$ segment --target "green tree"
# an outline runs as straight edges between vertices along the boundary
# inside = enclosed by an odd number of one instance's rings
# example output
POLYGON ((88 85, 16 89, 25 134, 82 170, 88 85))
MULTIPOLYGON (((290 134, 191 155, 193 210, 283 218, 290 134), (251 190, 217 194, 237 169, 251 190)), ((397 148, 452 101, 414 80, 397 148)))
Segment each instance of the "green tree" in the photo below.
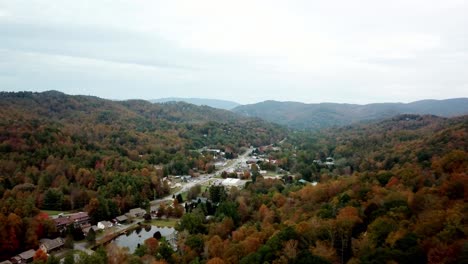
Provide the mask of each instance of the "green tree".
POLYGON ((176 229, 180 231, 185 230, 192 234, 199 233, 203 233, 205 228, 203 224, 204 218, 205 218, 203 212, 198 208, 191 213, 187 213, 183 215, 180 221, 176 227, 176 229))
POLYGON ((75 262, 74 253, 71 251, 69 252, 65 255, 64 262, 64 264, 75 264, 75 262))
POLYGON ((147 251, 147 249, 146 245, 142 244, 144 245, 138 245, 138 246, 135 250, 134 254, 137 256, 141 257, 145 255, 147 251))
POLYGON ((219 219, 223 219, 226 217, 230 217, 233 221, 236 226, 240 223, 240 217, 237 209, 238 205, 234 202, 223 201, 225 202, 221 202, 217 210, 216 211, 216 217, 219 219))
POLYGON ((46 191, 44 198, 44 203, 43 205, 44 209, 53 210, 61 210, 62 208, 63 198, 63 194, 60 190, 52 188, 51 188, 46 191))
POLYGON ((209 190, 210 196, 211 199, 214 204, 218 203, 224 200, 226 197, 227 195, 224 186, 219 185, 212 185, 209 190))
POLYGON ((373 222, 369 225, 368 230, 368 234, 370 238, 375 244, 378 247, 382 246, 384 243, 388 235, 391 232, 396 230, 398 225, 395 221, 389 218, 385 217, 379 217, 373 222))
POLYGON ((170 261, 173 253, 174 253, 174 251, 167 241, 166 242, 163 238, 162 240, 158 250, 158 254, 161 255, 162 258, 170 261))
POLYGON ((50 255, 47 260, 46 263, 47 264, 58 264, 60 263, 60 259, 59 259, 53 255, 50 255))
POLYGON ((65 248, 72 249, 74 248, 74 241, 73 236, 74 235, 68 234, 65 239, 64 246, 65 248))
POLYGON ((96 234, 93 228, 90 228, 90 229, 86 237, 86 239, 90 244, 94 244, 96 240, 96 234))

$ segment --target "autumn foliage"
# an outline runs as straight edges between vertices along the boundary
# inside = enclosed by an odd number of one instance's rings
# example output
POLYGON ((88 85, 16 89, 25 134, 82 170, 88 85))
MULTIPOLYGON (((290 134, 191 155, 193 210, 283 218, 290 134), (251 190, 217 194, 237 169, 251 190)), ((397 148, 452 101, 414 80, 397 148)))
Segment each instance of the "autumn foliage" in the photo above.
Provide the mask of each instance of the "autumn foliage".
MULTIPOLYGON (((147 239, 139 252, 132 254, 111 244, 94 255, 82 257, 97 259, 91 263, 235 263, 461 263, 466 262, 468 179, 468 116, 441 118, 433 116, 403 115, 385 120, 316 132, 291 132, 277 150, 265 148, 256 152, 278 162, 273 166, 264 164, 258 166, 280 169, 284 176, 275 180, 257 175, 257 166, 250 176, 251 181, 242 189, 228 190, 221 186, 211 186, 204 195, 211 200, 186 209, 175 198, 176 214, 172 207, 162 206, 156 215, 182 216, 176 228, 178 232, 177 252, 165 240, 147 239), (328 157, 333 157, 333 163, 323 164, 328 157)), ((163 180, 167 174, 186 173, 194 169, 204 173, 213 159, 190 150, 206 145, 231 149, 235 152, 246 146, 274 143, 284 135, 284 130, 273 125, 184 104, 153 105, 141 101, 111 102, 95 98, 66 96, 62 94, 2 94, 1 101, 5 110, 0 113, 0 158, 0 251, 3 257, 29 247, 37 247, 38 239, 56 232, 45 215, 39 213, 39 209, 86 209, 95 220, 109 219, 132 207, 145 205, 151 198, 164 196, 169 190, 168 183, 163 180)))

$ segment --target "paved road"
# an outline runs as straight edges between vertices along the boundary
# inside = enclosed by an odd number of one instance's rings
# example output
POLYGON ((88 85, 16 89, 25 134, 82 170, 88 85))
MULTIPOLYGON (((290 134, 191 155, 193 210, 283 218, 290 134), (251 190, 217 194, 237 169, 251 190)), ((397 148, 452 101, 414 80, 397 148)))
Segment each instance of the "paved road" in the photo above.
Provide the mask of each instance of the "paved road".
MULTIPOLYGON (((195 178, 189 182, 185 183, 182 189, 174 194, 176 195, 180 193, 188 191, 189 189, 198 184, 203 184, 209 181, 213 178, 219 175, 224 171, 235 169, 242 164, 245 164, 248 159, 248 155, 253 151, 253 148, 249 148, 246 152, 239 156, 235 159, 231 160, 224 166, 219 169, 214 173, 201 175, 197 178, 195 178)), ((131 223, 133 224, 116 226, 109 230, 108 230, 103 234, 99 234, 96 239, 98 240, 110 233, 118 233, 123 230, 132 227, 138 223, 131 223)), ((74 245, 74 249, 91 255, 94 251, 88 248, 88 242, 75 242, 74 245)), ((171 201, 173 194, 172 194, 165 197, 151 201, 151 205, 158 205, 162 202, 167 201, 171 201)), ((63 259, 64 255, 59 253, 56 256, 63 259)), ((140 222, 144 220, 140 220, 140 222)))
POLYGON ((172 200, 173 195, 177 195, 181 193, 186 192, 191 188, 198 184, 203 184, 209 181, 213 178, 220 175, 223 171, 227 171, 231 169, 235 169, 242 164, 245 164, 248 159, 249 154, 255 149, 249 148, 246 152, 239 156, 235 159, 228 161, 228 164, 224 166, 219 169, 215 173, 207 174, 203 174, 196 178, 194 178, 190 181, 184 184, 181 190, 175 193, 176 194, 171 194, 165 197, 151 201, 151 205, 158 205, 162 202, 172 200))

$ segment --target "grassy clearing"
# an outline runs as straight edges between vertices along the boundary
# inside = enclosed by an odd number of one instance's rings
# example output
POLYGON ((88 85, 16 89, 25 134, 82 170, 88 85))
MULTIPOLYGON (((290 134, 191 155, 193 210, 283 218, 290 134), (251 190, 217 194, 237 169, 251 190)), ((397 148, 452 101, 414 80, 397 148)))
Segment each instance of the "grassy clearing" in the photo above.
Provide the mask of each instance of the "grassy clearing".
POLYGON ((280 177, 284 174, 275 173, 277 172, 267 171, 267 174, 264 176, 275 177, 280 177))
POLYGON ((203 193, 207 190, 208 190, 210 186, 208 185, 202 185, 201 188, 201 193, 203 193))
POLYGON ((47 210, 42 210, 40 211, 46 213, 50 216, 55 216, 61 213, 66 214, 70 213, 67 211, 63 211, 47 210))
POLYGON ((183 201, 186 201, 187 200, 188 192, 185 192, 181 193, 181 194, 183 201))
POLYGON ((182 187, 178 187, 171 189, 171 194, 174 194, 180 191, 181 189, 182 191, 182 187))
POLYGON ((177 219, 159 219, 157 220, 151 220, 151 225, 162 227, 175 227, 179 220, 177 219))

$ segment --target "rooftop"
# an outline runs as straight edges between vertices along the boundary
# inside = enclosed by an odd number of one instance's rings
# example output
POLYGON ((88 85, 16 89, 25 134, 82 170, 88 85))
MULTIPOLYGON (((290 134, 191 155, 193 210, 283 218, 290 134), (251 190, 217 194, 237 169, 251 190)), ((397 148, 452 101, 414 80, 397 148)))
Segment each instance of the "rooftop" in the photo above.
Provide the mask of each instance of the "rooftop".
POLYGON ((117 221, 122 222, 128 220, 128 217, 124 215, 120 215, 122 216, 117 216, 116 219, 117 221))
POLYGON ((54 239, 41 239, 40 242, 47 250, 48 251, 58 248, 64 245, 64 241, 61 237, 54 239))
POLYGON ((87 212, 80 212, 78 213, 72 214, 70 215, 70 219, 73 221, 85 218, 89 218, 89 216, 87 212))
POLYGON ((32 249, 29 250, 24 252, 23 252, 17 255, 21 258, 25 260, 32 259, 34 256, 36 251, 32 249))

